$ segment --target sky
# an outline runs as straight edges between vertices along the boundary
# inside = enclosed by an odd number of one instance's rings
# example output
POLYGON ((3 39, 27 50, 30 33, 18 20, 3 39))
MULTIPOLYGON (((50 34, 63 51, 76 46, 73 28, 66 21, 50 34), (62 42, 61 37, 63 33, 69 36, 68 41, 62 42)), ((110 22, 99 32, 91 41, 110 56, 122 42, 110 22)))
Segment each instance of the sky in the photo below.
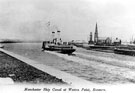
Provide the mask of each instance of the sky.
POLYGON ((0 0, 0 39, 11 39, 32 40, 47 40, 51 38, 51 31, 56 31, 56 29, 61 31, 61 37, 63 41, 78 40, 86 40, 87 42, 90 32, 94 34, 96 22, 98 26, 99 37, 110 37, 114 38, 118 37, 124 41, 128 41, 132 39, 132 37, 135 37, 135 5, 134 0, 0 0), (50 22, 50 25, 48 25, 48 22, 50 22))

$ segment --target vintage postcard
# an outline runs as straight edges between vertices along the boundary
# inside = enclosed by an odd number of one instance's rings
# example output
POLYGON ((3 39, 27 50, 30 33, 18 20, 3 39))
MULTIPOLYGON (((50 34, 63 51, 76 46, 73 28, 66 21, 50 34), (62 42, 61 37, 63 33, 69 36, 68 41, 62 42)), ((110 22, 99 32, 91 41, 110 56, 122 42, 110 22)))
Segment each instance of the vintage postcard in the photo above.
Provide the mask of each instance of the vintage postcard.
POLYGON ((131 93, 135 92, 135 48, 135 2, 132 0, 0 0, 0 91, 3 93, 13 93, 11 92, 20 93, 74 93, 125 93, 129 92, 131 93))

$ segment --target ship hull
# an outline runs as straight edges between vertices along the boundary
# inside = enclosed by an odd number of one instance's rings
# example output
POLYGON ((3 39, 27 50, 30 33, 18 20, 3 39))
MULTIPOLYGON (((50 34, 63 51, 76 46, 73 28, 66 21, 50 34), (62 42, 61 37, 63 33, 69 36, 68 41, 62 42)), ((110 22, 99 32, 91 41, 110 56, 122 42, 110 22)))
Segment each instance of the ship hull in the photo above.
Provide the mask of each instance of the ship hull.
POLYGON ((64 49, 60 48, 62 49, 54 48, 44 48, 44 50, 50 51, 54 51, 65 54, 71 54, 76 50, 74 49, 64 49))
POLYGON ((135 50, 125 49, 114 49, 114 53, 119 54, 127 55, 134 56, 135 56, 135 50))
POLYGON ((43 50, 54 51, 65 54, 71 54, 77 49, 72 48, 74 47, 70 45, 60 45, 46 44, 44 42, 42 48, 43 50))
POLYGON ((112 52, 114 52, 114 48, 116 47, 112 46, 102 46, 96 45, 92 46, 94 45, 90 46, 86 49, 97 51, 104 52, 114 53, 112 52))

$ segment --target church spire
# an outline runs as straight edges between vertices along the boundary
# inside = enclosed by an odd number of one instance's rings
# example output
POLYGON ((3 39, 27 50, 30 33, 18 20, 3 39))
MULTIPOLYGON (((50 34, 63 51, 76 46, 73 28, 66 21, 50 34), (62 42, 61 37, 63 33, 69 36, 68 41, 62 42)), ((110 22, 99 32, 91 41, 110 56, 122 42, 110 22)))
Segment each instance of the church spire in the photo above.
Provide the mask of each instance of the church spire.
POLYGON ((98 39, 98 27, 96 22, 95 33, 94 38, 94 42, 97 43, 98 39))

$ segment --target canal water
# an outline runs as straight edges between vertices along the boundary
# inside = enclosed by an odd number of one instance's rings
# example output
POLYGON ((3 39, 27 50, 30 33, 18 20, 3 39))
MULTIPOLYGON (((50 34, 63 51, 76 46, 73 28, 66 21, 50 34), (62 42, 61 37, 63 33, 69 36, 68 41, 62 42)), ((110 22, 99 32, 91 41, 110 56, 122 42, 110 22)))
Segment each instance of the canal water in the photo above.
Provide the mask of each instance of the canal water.
POLYGON ((28 58, 36 61, 40 63, 41 64, 47 65, 73 75, 89 81, 94 83, 101 84, 116 84, 135 83, 135 57, 123 55, 117 55, 119 54, 101 52, 83 49, 81 48, 77 48, 76 46, 76 52, 73 53, 73 55, 60 54, 60 53, 49 51, 42 51, 41 46, 42 48, 42 44, 40 43, 8 43, 10 44, 5 44, 5 45, 4 49, 15 53, 28 58))

